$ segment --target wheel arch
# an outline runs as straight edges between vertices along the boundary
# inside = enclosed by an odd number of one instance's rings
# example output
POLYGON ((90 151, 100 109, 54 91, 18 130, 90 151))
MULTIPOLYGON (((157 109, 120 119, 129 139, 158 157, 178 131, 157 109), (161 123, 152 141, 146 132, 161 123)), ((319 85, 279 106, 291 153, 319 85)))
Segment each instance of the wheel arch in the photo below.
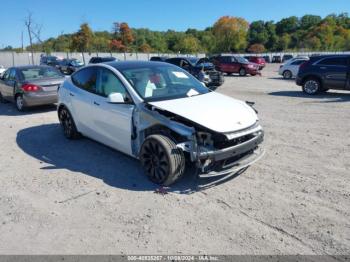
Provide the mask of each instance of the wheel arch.
POLYGON ((60 120, 59 113, 60 115, 60 111, 64 108, 69 112, 75 122, 74 114, 73 116, 72 112, 66 104, 62 103, 60 103, 57 107, 57 115, 59 120, 60 120))
POLYGON ((309 74, 311 75, 307 75, 302 78, 302 85, 304 85, 307 80, 310 79, 314 79, 318 80, 321 86, 322 89, 324 85, 322 77, 316 74, 309 74))

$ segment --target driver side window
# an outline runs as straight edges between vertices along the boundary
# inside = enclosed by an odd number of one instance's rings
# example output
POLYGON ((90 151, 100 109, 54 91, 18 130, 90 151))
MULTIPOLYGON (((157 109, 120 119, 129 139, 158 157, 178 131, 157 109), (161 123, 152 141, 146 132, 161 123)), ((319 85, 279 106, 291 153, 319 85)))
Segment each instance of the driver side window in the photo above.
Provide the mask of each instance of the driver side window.
POLYGON ((127 92, 122 82, 109 70, 105 68, 99 68, 97 75, 96 88, 96 92, 97 94, 102 96, 107 97, 112 93, 121 93, 125 99, 127 96, 127 92))
POLYGON ((4 81, 8 81, 9 79, 11 69, 9 69, 5 71, 3 75, 3 79, 4 81))

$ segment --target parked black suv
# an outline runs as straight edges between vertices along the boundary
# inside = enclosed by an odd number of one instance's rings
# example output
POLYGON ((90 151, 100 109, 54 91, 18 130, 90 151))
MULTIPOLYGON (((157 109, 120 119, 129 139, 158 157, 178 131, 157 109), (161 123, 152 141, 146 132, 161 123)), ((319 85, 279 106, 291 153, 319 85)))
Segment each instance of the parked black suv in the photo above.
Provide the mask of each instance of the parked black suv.
POLYGON ((194 57, 178 57, 174 58, 170 58, 165 60, 165 62, 173 64, 178 66, 182 68, 187 71, 201 81, 205 83, 207 87, 218 87, 224 83, 224 78, 221 72, 215 70, 215 65, 210 62, 208 58, 201 58, 201 59, 194 57), (204 73, 210 78, 203 81, 204 76, 202 74, 202 69, 204 69, 204 73))
POLYGON ((302 86, 303 91, 309 95, 313 95, 323 91, 326 91, 330 89, 350 90, 350 55, 326 55, 322 56, 316 56, 310 57, 310 60, 304 63, 300 66, 298 74, 296 80, 297 85, 302 86))
POLYGON ((40 65, 46 65, 56 67, 58 66, 61 60, 58 57, 54 56, 43 56, 43 54, 40 58, 40 65))
POLYGON ((163 62, 169 58, 165 56, 154 56, 150 58, 150 61, 158 61, 163 62))
POLYGON ((114 57, 92 57, 89 62, 89 64, 95 64, 99 63, 108 62, 116 61, 118 60, 114 57))
POLYGON ((59 64, 57 67, 62 73, 70 75, 78 69, 84 66, 84 63, 76 59, 63 59, 59 64))
POLYGON ((282 63, 282 59, 281 56, 275 55, 277 56, 273 56, 272 59, 272 63, 282 63))

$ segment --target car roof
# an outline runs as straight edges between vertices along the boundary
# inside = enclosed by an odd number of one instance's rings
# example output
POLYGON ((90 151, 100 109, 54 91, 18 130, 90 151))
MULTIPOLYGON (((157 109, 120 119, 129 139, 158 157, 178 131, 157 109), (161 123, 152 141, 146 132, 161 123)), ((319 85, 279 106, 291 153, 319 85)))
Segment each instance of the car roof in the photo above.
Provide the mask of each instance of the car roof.
POLYGON ((52 68, 51 66, 43 65, 25 65, 21 66, 15 66, 10 68, 19 69, 23 69, 38 68, 52 68))
POLYGON ((163 62, 157 61, 115 61, 111 62, 104 62, 100 64, 105 64, 113 67, 117 69, 118 70, 130 69, 142 67, 156 67, 163 64, 163 65, 170 66, 171 66, 171 64, 163 62))

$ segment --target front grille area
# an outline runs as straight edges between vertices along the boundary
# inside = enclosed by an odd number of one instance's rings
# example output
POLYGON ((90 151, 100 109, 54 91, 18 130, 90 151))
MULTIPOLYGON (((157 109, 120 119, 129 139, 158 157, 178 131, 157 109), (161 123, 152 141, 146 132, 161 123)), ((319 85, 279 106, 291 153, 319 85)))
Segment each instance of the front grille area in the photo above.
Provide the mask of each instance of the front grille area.
POLYGON ((222 77, 221 73, 217 71, 210 71, 208 72, 211 79, 214 80, 220 80, 222 77))
POLYGON ((254 138, 255 135, 253 134, 247 134, 249 135, 242 136, 235 139, 229 140, 227 138, 214 141, 214 147, 217 149, 222 149, 234 146, 245 142, 250 140, 254 138))

